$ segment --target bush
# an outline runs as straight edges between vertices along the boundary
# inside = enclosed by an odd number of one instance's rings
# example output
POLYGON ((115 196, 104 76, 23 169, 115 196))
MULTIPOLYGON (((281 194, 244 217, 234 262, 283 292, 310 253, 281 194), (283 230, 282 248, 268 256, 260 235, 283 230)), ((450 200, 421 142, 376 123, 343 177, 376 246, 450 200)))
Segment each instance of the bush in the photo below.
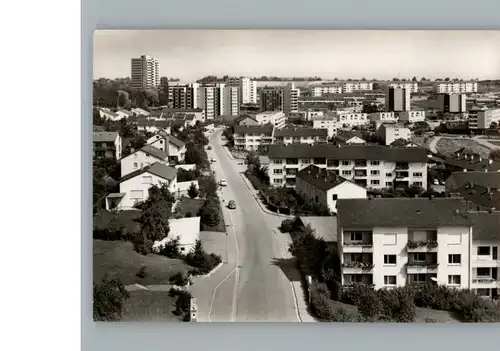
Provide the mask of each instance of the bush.
POLYGON ((147 254, 152 252, 152 248, 153 242, 150 240, 146 238, 141 234, 136 234, 132 239, 133 246, 135 251, 143 255, 147 255, 147 254))
POLYGON ((95 321, 114 321, 120 319, 125 308, 124 303, 130 296, 119 279, 110 279, 105 275, 100 285, 94 283, 93 288, 93 317, 95 321))
POLYGON ((382 310, 382 306, 376 291, 369 287, 365 285, 361 284, 356 284, 352 289, 352 294, 351 298, 357 307, 360 314, 365 318, 369 320, 373 320, 377 319, 382 310))
POLYGON ((146 266, 145 266, 141 267, 141 268, 136 275, 138 277, 142 279, 146 277, 148 276, 146 275, 148 275, 146 270, 146 266))
POLYGON ((294 229, 295 219, 287 219, 283 220, 280 227, 280 231, 284 233, 290 233, 294 229))
POLYGON ((496 305, 490 300, 483 299, 472 292, 464 290, 459 293, 453 307, 454 311, 461 316, 463 321, 471 323, 486 322, 496 322, 500 321, 500 311, 496 305))
POLYGON ((184 257, 184 261, 189 265, 195 268, 195 270, 189 272, 194 275, 203 275, 208 273, 221 263, 222 261, 220 256, 212 253, 208 254, 204 251, 201 241, 197 239, 195 246, 195 248, 184 257))
POLYGON ((190 281, 189 277, 183 275, 183 274, 179 272, 174 274, 169 278, 169 282, 174 285, 179 286, 186 286, 189 282, 190 281))
POLYGON ((190 187, 189 187, 187 192, 189 197, 192 199, 194 199, 199 196, 199 191, 195 184, 193 183, 191 183, 190 187))
POLYGON ((169 296, 174 297, 176 297, 174 314, 179 316, 180 315, 184 312, 185 313, 189 313, 190 311, 190 305, 191 297, 192 297, 190 292, 185 290, 180 290, 171 288, 169 291, 169 296))
POLYGON ((218 225, 220 221, 220 203, 216 197, 209 197, 204 203, 199 212, 200 219, 202 224, 210 227, 214 227, 218 225))
POLYGON ((416 310, 414 302, 414 293, 412 289, 407 287, 399 287, 389 290, 380 289, 377 293, 381 308, 380 319, 389 321, 402 322, 414 322, 416 315, 416 310))
POLYGON ((326 285, 322 283, 313 282, 310 288, 310 307, 312 312, 319 318, 326 320, 334 320, 335 312, 330 302, 329 291, 326 285))
POLYGON ((179 245, 180 239, 181 238, 177 237, 173 239, 166 242, 160 249, 158 253, 161 255, 171 258, 177 258, 181 257, 181 252, 180 254, 179 245))

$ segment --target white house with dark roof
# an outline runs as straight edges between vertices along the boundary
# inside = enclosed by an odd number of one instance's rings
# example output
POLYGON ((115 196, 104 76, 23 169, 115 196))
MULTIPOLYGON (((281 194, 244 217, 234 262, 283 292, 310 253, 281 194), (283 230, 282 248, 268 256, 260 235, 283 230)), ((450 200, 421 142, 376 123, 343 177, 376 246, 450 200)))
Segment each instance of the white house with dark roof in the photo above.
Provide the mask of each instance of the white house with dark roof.
POLYGON ((275 127, 271 124, 264 125, 238 125, 234 126, 234 144, 236 149, 252 151, 250 150, 256 150, 260 147, 268 147, 272 143, 275 127))
POLYGON ((114 158, 117 160, 121 158, 122 152, 122 139, 117 132, 93 132, 93 157, 99 157, 114 158))
POLYGON ((500 294, 500 279, 499 275, 500 263, 499 253, 500 245, 500 212, 496 211, 483 211, 481 212, 470 212, 469 215, 473 222, 472 248, 471 257, 471 277, 472 281, 471 288, 480 296, 498 299, 500 294))
POLYGON ((168 166, 160 162, 156 162, 152 164, 127 174, 120 179, 120 193, 109 194, 106 199, 106 210, 114 209, 125 210, 131 210, 135 204, 139 202, 144 201, 149 197, 149 188, 155 185, 160 187, 164 183, 168 184, 169 192, 176 193, 176 186, 177 170, 173 167, 168 166))
POLYGON ((363 187, 375 189, 394 188, 404 188, 412 186, 427 188, 427 151, 423 148, 395 148, 378 145, 348 145, 338 146, 330 144, 316 144, 312 145, 300 144, 282 145, 274 144, 269 146, 268 156, 270 160, 268 171, 271 185, 278 186, 295 187, 296 181, 296 173, 312 164, 333 171, 337 174, 363 187))
POLYGON ((158 162, 165 164, 168 164, 168 153, 162 150, 150 145, 146 145, 141 148, 135 151, 119 160, 121 168, 121 176, 123 177, 131 173, 158 162))
POLYGON ((278 129, 274 131, 273 139, 273 143, 281 143, 286 145, 291 144, 297 143, 306 144, 325 143, 327 142, 328 132, 326 129, 317 129, 304 127, 302 128, 288 128, 278 129))
POLYGON ((408 284, 422 284, 431 283, 464 289, 470 289, 472 285, 470 265, 473 233, 472 220, 460 198, 430 198, 384 198, 362 199, 342 199, 337 201, 338 239, 338 250, 341 261, 342 276, 342 285, 348 285, 355 282, 371 284, 377 289, 404 286, 408 284))
POLYGON ((412 133, 410 129, 399 123, 384 123, 377 129, 375 135, 386 145, 391 145, 395 141, 399 139, 407 140, 409 141, 412 135, 412 133))
POLYGON ((335 137, 335 142, 336 144, 345 145, 363 145, 367 142, 355 133, 351 131, 339 131, 335 137))
POLYGON ((320 168, 314 165, 311 165, 296 173, 296 185, 295 189, 298 194, 311 203, 320 204, 327 207, 333 213, 337 213, 336 204, 338 199, 367 199, 367 189, 335 174, 335 172, 320 168))
POLYGON ((186 150, 186 144, 182 141, 175 137, 163 131, 161 131, 150 137, 147 141, 147 144, 167 152, 170 161, 176 162, 180 162, 184 161, 186 150))
POLYGON ((162 240, 154 242, 152 247, 153 251, 158 251, 173 239, 178 238, 179 240, 179 250, 181 254, 185 255, 194 249, 196 242, 200 237, 200 227, 201 217, 189 217, 187 218, 169 219, 169 226, 170 230, 168 236, 162 240))

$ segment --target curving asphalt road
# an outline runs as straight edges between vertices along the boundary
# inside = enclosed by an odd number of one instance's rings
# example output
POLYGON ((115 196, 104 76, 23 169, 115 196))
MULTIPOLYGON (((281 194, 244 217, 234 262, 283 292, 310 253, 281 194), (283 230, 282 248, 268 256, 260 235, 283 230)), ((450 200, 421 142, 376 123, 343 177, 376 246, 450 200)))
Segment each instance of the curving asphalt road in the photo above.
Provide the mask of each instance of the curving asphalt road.
POLYGON ((262 211, 244 182, 240 174, 243 169, 236 160, 231 160, 222 146, 220 137, 222 130, 217 130, 209 138, 212 149, 209 153, 209 157, 216 157, 215 170, 217 180, 226 179, 228 186, 223 188, 221 196, 227 205, 229 200, 235 200, 238 209, 226 210, 225 217, 230 227, 228 238, 228 262, 209 278, 198 279, 192 287, 193 296, 197 298, 199 313, 199 321, 225 321, 248 322, 264 321, 275 322, 298 322, 297 305, 291 284, 283 271, 277 263, 283 256, 283 248, 273 235, 272 231, 278 227, 282 218, 269 215, 262 211))

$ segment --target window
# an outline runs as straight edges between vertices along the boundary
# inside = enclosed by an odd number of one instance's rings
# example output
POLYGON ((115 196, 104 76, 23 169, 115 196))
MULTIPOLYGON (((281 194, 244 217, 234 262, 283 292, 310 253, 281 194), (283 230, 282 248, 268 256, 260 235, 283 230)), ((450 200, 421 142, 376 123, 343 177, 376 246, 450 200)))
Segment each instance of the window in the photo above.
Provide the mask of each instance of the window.
POLYGON ((303 159, 302 162, 304 164, 310 164, 310 159, 303 159))
POLYGON ((397 259, 395 254, 387 254, 389 255, 384 255, 384 264, 389 265, 396 265, 397 259))
POLYGON ((377 166, 381 163, 378 161, 371 161, 371 165, 376 166, 377 166))
POLYGON ((363 238, 362 233, 363 232, 351 232, 350 235, 351 241, 362 241, 363 238))
POLYGON ((143 199, 143 191, 141 190, 133 190, 131 191, 130 192, 130 198, 133 199, 143 199))
POLYGON ((383 245, 396 245, 397 241, 397 238, 395 233, 389 233, 383 235, 383 245))
POLYGON ((482 256, 489 256, 490 254, 490 247, 488 246, 481 246, 477 247, 477 255, 482 256))
POLYGON ((427 279, 426 274, 414 274, 413 277, 413 281, 418 283, 421 282, 426 282, 427 279))
POLYGON ((386 187, 392 187, 392 182, 387 182, 385 183, 386 187))
POLYGON ((386 177, 392 177, 392 173, 391 172, 387 172, 389 173, 386 173, 386 177))
POLYGON ((490 268, 480 267, 481 268, 477 268, 477 271, 476 276, 479 277, 490 277, 490 268))
POLYGON ((351 175, 351 171, 347 171, 346 170, 342 171, 342 175, 345 175, 350 176, 351 175))
POLYGON ((274 159, 273 162, 275 164, 282 164, 283 162, 283 160, 279 159, 274 159))
POLYGON ((348 161, 342 161, 342 165, 345 166, 347 166, 351 163, 348 161))
POLYGON ((315 202, 318 203, 318 196, 315 196, 315 202))
POLYGON ((451 285, 460 285, 461 283, 461 276, 459 275, 448 275, 448 284, 451 285))
POLYGON ((138 163, 134 162, 133 166, 135 170, 137 167, 138 169, 138 163))
POLYGON ((152 176, 143 176, 142 179, 142 183, 145 184, 152 184, 152 176))
POLYGON ((414 253, 413 256, 413 261, 416 262, 425 262, 426 260, 426 254, 424 253, 414 253))
POLYGON ((413 182, 413 185, 418 187, 422 187, 423 183, 421 182, 413 182))
POLYGON ((396 276, 384 276, 384 285, 396 285, 396 276))
POLYGON ((337 200, 338 196, 337 194, 333 194, 332 196, 332 200, 335 200, 333 201, 337 200))
POLYGON ((460 245, 461 243, 461 234, 448 234, 448 244, 451 245, 460 245))
POLYGON ((371 170, 370 173, 372 175, 378 175, 381 173, 377 170, 371 170))
POLYGON ((274 183, 277 184, 282 184, 283 180, 284 179, 274 179, 274 183))
POLYGON ((283 169, 274 169, 273 172, 273 174, 282 174, 283 173, 283 169))
POLYGON ((413 177, 422 177, 422 173, 420 172, 413 172, 413 177))
POLYGON ((370 184, 371 183, 373 185, 379 185, 380 183, 380 181, 378 180, 371 180, 370 184))
POLYGON ((461 264, 461 255, 459 254, 449 254, 448 257, 448 263, 451 264, 461 264))

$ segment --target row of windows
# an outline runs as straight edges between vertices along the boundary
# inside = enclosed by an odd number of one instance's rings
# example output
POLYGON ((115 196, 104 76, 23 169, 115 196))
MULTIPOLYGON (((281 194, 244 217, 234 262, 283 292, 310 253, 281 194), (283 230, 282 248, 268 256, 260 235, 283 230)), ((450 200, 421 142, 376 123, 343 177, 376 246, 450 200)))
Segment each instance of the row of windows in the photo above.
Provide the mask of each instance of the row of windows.
MULTIPOLYGON (((384 285, 389 286, 395 286, 397 283, 397 276, 393 275, 387 275, 389 276, 384 276, 384 285)), ((460 285, 461 283, 461 275, 448 275, 448 284, 451 285, 460 285)), ((426 282, 427 280, 427 275, 425 274, 414 274, 413 277, 413 281, 416 282, 426 282)))
MULTIPOLYGON (((384 255, 384 264, 387 265, 396 265, 397 263, 397 255, 393 254, 388 254, 384 255)), ((461 264, 461 254, 449 254, 448 257, 448 264, 454 264, 458 265, 461 264)), ((413 262, 426 262, 426 253, 422 252, 423 253, 414 253, 412 254, 413 262)))

